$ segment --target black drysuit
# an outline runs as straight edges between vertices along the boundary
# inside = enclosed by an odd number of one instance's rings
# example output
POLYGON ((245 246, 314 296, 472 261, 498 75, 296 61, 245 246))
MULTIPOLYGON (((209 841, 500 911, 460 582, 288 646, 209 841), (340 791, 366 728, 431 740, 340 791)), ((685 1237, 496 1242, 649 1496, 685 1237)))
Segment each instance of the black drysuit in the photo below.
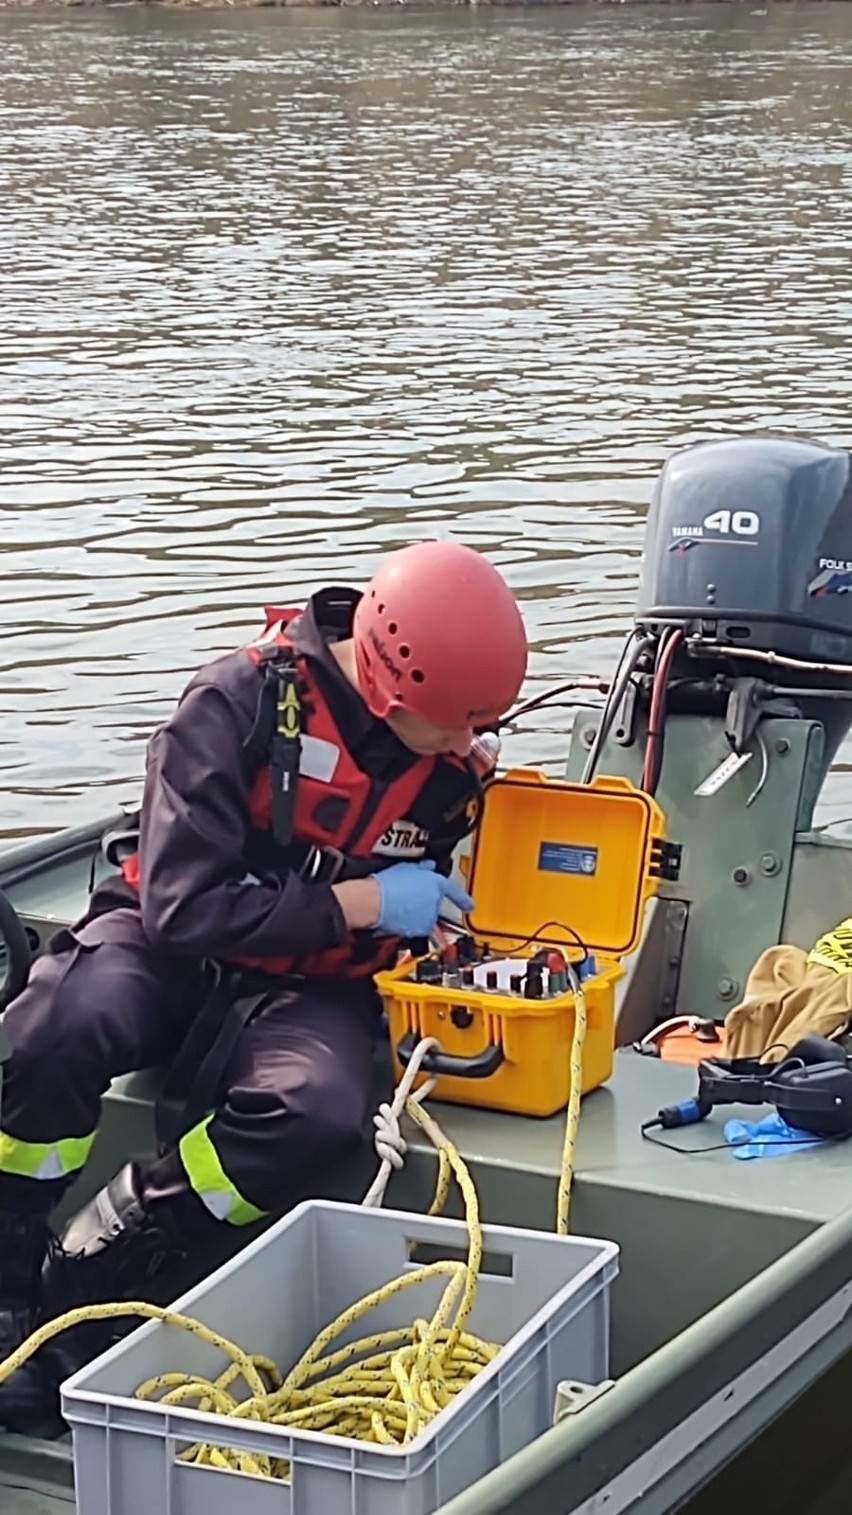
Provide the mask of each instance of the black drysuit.
MULTIPOLYGON (((51 1205, 83 1164, 98 1124, 101 1099, 114 1076, 172 1059, 210 988, 209 964, 237 956, 300 955, 339 946, 349 935, 330 885, 307 882, 277 859, 271 838, 253 836, 247 806, 260 761, 250 739, 256 720, 263 673, 244 649, 212 663, 192 680, 173 715, 150 742, 140 824, 141 889, 138 893, 116 874, 95 890, 86 919, 58 934, 32 970, 29 985, 7 1011, 5 1026, 13 1051, 5 1067, 0 1132, 0 1208, 14 1195, 16 1204, 51 1205)), ((237 1225, 285 1208, 309 1187, 314 1175, 348 1153, 364 1130, 379 1006, 370 977, 250 976, 266 995, 231 1054, 217 1106, 169 1151, 142 1171, 145 1198, 183 1205, 188 1228, 201 1201, 207 1213, 237 1225)), ((349 635, 357 593, 335 589, 316 595, 289 632, 358 767, 379 786, 391 783, 416 761, 384 722, 373 718, 330 654, 329 643, 349 635)), ((451 781, 446 794, 433 782, 409 815, 429 857, 445 872, 454 846, 467 829, 479 786, 473 771, 439 758, 451 781)))

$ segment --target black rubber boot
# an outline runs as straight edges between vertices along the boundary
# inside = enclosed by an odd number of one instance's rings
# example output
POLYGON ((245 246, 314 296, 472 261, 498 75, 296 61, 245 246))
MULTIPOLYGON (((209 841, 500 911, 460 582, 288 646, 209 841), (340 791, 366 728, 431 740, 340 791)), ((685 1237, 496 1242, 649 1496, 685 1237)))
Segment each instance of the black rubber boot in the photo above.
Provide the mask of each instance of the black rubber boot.
MULTIPOLYGON (((46 1255, 42 1278, 40 1320, 49 1321, 71 1310, 90 1304, 136 1300, 158 1303, 167 1265, 180 1263, 184 1251, 166 1210, 154 1212, 145 1202, 140 1169, 130 1162, 69 1221, 57 1244, 46 1255)), ((61 1333, 43 1349, 46 1367, 57 1385, 141 1321, 135 1315, 111 1319, 86 1322, 61 1333)))
MULTIPOLYGON (((218 1262, 217 1250, 232 1229, 214 1218, 191 1189, 177 1154, 171 1153, 146 1169, 130 1162, 69 1221, 57 1244, 48 1253, 43 1270, 40 1319, 45 1321, 87 1304, 140 1300, 165 1305, 218 1262)), ((102 1321, 87 1322, 63 1332, 43 1349, 44 1361, 57 1385, 141 1322, 139 1316, 124 1316, 102 1321)))
MULTIPOLYGON (((39 1312, 40 1279, 45 1258, 57 1242, 42 1215, 20 1215, 0 1209, 0 1362, 5 1361, 37 1328, 39 1312)), ((0 1385, 0 1425, 7 1431, 50 1438, 62 1433, 64 1427, 58 1415, 58 1406, 50 1375, 41 1350, 0 1385)))

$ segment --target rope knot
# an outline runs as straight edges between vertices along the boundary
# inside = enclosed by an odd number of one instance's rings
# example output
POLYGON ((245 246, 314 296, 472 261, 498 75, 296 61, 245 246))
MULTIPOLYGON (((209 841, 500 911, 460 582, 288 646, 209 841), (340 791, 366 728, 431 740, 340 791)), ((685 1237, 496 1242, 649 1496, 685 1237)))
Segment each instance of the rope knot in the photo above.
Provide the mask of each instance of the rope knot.
POLYGON ((375 1148, 380 1161, 390 1163, 393 1168, 398 1171, 402 1169, 408 1148, 407 1143, 400 1130, 399 1118, 389 1103, 382 1103, 372 1120, 376 1128, 374 1140, 375 1148))

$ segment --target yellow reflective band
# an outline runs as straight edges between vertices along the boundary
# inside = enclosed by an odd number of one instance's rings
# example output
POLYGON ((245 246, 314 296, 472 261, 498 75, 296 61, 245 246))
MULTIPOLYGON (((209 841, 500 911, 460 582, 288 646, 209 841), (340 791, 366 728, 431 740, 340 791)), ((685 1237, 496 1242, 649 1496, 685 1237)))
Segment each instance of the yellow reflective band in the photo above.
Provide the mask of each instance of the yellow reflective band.
POLYGON ((852 972, 852 918, 847 918, 818 940, 807 959, 808 963, 824 966, 838 973, 852 972))
POLYGON ((95 1138, 95 1133, 79 1138, 67 1138, 49 1143, 28 1142, 14 1138, 0 1131, 0 1172, 42 1180, 58 1179, 77 1172, 84 1166, 95 1138))
POLYGON ((191 1186, 203 1203, 216 1218, 237 1226, 249 1224, 267 1214, 242 1196, 225 1174, 218 1155, 207 1131, 211 1116, 191 1129, 179 1142, 179 1154, 191 1186))
POLYGON ((301 712, 299 696, 294 683, 288 682, 284 687, 283 699, 279 698, 277 702, 278 722, 278 728, 279 732, 289 738, 294 738, 299 735, 301 722, 301 712))

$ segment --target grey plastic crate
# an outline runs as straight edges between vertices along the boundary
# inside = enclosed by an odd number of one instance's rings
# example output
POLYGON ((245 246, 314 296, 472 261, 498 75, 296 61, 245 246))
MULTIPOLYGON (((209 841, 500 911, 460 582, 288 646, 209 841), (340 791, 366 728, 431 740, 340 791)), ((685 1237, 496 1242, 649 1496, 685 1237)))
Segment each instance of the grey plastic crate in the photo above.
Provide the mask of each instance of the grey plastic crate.
MULTIPOLYGON (((72 1429, 79 1515, 322 1515, 427 1515, 549 1427, 557 1382, 567 1378, 595 1384, 609 1375, 609 1287, 617 1272, 618 1250, 614 1243, 493 1226, 484 1228, 484 1264, 469 1327, 476 1335, 505 1344, 505 1350, 406 1448, 381 1447, 317 1433, 253 1424, 132 1399, 139 1384, 159 1372, 194 1370, 211 1377, 224 1366, 218 1352, 188 1334, 155 1322, 146 1324, 62 1385, 63 1412, 72 1429), (291 1477, 288 1483, 178 1462, 179 1450, 198 1439, 290 1459, 291 1477)), ((174 1306, 219 1331, 250 1352, 265 1353, 289 1370, 320 1330, 355 1300, 412 1267, 411 1244, 429 1248, 431 1255, 464 1255, 466 1228, 458 1221, 323 1202, 302 1204, 174 1306)), ((402 1290, 369 1316, 371 1330, 393 1329, 432 1312, 446 1279, 402 1290)), ((363 1320, 340 1343, 367 1333, 363 1320)))

